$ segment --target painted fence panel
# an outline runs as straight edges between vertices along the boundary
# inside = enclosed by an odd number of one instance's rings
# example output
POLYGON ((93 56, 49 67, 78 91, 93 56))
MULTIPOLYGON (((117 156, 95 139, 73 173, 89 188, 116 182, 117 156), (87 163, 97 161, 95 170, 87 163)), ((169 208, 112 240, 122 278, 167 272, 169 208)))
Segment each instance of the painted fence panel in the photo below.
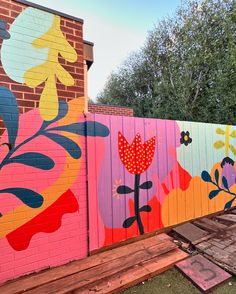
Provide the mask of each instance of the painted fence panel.
POLYGON ((110 130, 110 135, 104 138, 87 138, 88 146, 88 172, 89 194, 89 209, 90 251, 142 234, 150 232, 232 207, 236 198, 236 173, 234 164, 236 153, 236 127, 211 124, 164 120, 96 115, 91 115, 90 119, 103 124, 110 130))

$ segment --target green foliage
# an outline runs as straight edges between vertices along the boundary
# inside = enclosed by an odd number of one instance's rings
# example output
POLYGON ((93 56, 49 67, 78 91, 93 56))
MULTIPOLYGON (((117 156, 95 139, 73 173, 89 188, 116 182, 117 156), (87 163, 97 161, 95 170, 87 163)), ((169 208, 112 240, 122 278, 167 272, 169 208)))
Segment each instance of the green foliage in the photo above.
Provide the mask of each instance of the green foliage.
POLYGON ((144 47, 130 57, 115 71, 110 76, 103 91, 98 96, 99 103, 127 106, 133 107, 137 116, 151 117, 221 123, 228 124, 236 124, 236 4, 234 0, 206 0, 201 2, 196 0, 194 1, 186 1, 176 12, 174 16, 163 20, 149 33, 144 47))

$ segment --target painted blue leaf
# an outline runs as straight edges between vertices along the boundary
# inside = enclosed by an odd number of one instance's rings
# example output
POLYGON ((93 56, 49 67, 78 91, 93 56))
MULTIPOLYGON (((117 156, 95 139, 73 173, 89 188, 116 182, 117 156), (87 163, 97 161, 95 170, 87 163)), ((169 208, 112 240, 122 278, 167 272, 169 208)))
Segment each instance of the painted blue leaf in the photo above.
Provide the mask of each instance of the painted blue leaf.
POLYGON ((227 202, 225 205, 224 209, 230 209, 235 199, 235 196, 234 198, 227 202))
POLYGON ((59 101, 59 109, 57 117, 50 121, 44 121, 42 127, 42 129, 44 129, 50 125, 51 124, 58 121, 63 118, 65 117, 68 112, 68 106, 67 102, 63 101, 59 101))
POLYGON ((7 24, 5 20, 1 19, 0 20, 0 29, 5 30, 7 29, 7 24))
POLYGON ((121 187, 120 185, 117 189, 117 193, 120 194, 128 194, 134 192, 134 190, 127 186, 123 185, 121 187))
POLYGON ((4 122, 6 128, 8 132, 8 138, 9 142, 13 148, 15 145, 15 141, 18 133, 19 117, 19 112, 15 96, 14 95, 10 90, 4 87, 0 87, 0 115, 2 118, 4 122))
POLYGON ((217 168, 215 171, 215 180, 218 186, 219 180, 219 172, 217 168))
POLYGON ((104 125, 100 123, 96 122, 89 121, 87 122, 79 123, 75 123, 68 125, 60 126, 53 128, 48 129, 51 131, 63 131, 73 133, 79 135, 85 136, 87 133, 87 136, 100 137, 105 137, 109 135, 109 129, 104 125))
POLYGON ((151 210, 151 206, 147 205, 142 206, 139 210, 141 212, 151 212, 152 208, 151 210))
POLYGON ((148 189, 152 188, 152 182, 151 181, 147 181, 145 182, 138 187, 141 189, 148 189))
POLYGON ((209 199, 212 199, 219 194, 220 190, 212 190, 209 194, 209 199))
POLYGON ((10 35, 8 31, 4 30, 3 31, 0 27, 0 39, 6 40, 10 39, 10 35))
POLYGON ((36 208, 40 207, 43 203, 44 200, 42 196, 36 192, 29 189, 21 188, 10 188, 1 190, 0 189, 0 193, 9 193, 14 195, 23 202, 23 203, 32 208, 36 208))
POLYGON ((0 19, 0 38, 3 39, 10 39, 10 35, 8 31, 7 33, 7 22, 4 20, 0 19))
POLYGON ((229 187, 228 188, 228 183, 227 179, 223 176, 222 178, 222 182, 225 188, 228 189, 229 187))
POLYGON ((201 174, 202 179, 206 182, 212 182, 211 176, 210 175, 207 171, 203 171, 201 174))
POLYGON ((87 131, 87 136, 105 137, 107 137, 108 136, 110 132, 108 128, 104 125, 98 122, 96 122, 88 121, 87 123, 86 121, 87 131))
POLYGON ((72 140, 62 135, 52 133, 48 133, 46 132, 42 134, 47 137, 53 141, 58 144, 66 150, 70 155, 72 157, 75 159, 79 159, 81 156, 81 150, 77 143, 76 143, 72 140))
POLYGON ((43 154, 39 153, 32 152, 28 152, 11 158, 7 161, 7 164, 12 163, 24 164, 25 165, 30 166, 44 170, 49 170, 53 168, 55 164, 53 160, 49 157, 43 154))
POLYGON ((136 217, 134 216, 132 217, 130 217, 126 219, 123 223, 123 226, 124 228, 128 228, 133 224, 136 219, 136 217))

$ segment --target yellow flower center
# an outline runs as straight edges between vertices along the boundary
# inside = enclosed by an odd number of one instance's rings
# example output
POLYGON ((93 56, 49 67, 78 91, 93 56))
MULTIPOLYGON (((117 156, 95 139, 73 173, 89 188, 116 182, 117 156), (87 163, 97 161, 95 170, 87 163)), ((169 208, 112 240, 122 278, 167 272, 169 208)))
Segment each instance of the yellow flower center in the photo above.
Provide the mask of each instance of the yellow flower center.
POLYGON ((186 134, 184 137, 185 142, 186 140, 187 142, 189 138, 186 134))

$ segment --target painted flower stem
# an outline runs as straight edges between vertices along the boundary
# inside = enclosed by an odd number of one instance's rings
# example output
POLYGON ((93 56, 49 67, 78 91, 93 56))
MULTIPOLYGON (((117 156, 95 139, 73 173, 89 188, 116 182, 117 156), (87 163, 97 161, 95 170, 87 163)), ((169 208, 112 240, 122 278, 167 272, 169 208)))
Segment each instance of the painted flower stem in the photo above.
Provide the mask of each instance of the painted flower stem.
POLYGON ((140 235, 144 234, 144 230, 143 225, 141 220, 139 204, 139 195, 140 187, 139 189, 140 181, 140 174, 136 174, 135 177, 135 181, 134 198, 134 202, 135 214, 138 225, 139 230, 140 234, 140 235))

